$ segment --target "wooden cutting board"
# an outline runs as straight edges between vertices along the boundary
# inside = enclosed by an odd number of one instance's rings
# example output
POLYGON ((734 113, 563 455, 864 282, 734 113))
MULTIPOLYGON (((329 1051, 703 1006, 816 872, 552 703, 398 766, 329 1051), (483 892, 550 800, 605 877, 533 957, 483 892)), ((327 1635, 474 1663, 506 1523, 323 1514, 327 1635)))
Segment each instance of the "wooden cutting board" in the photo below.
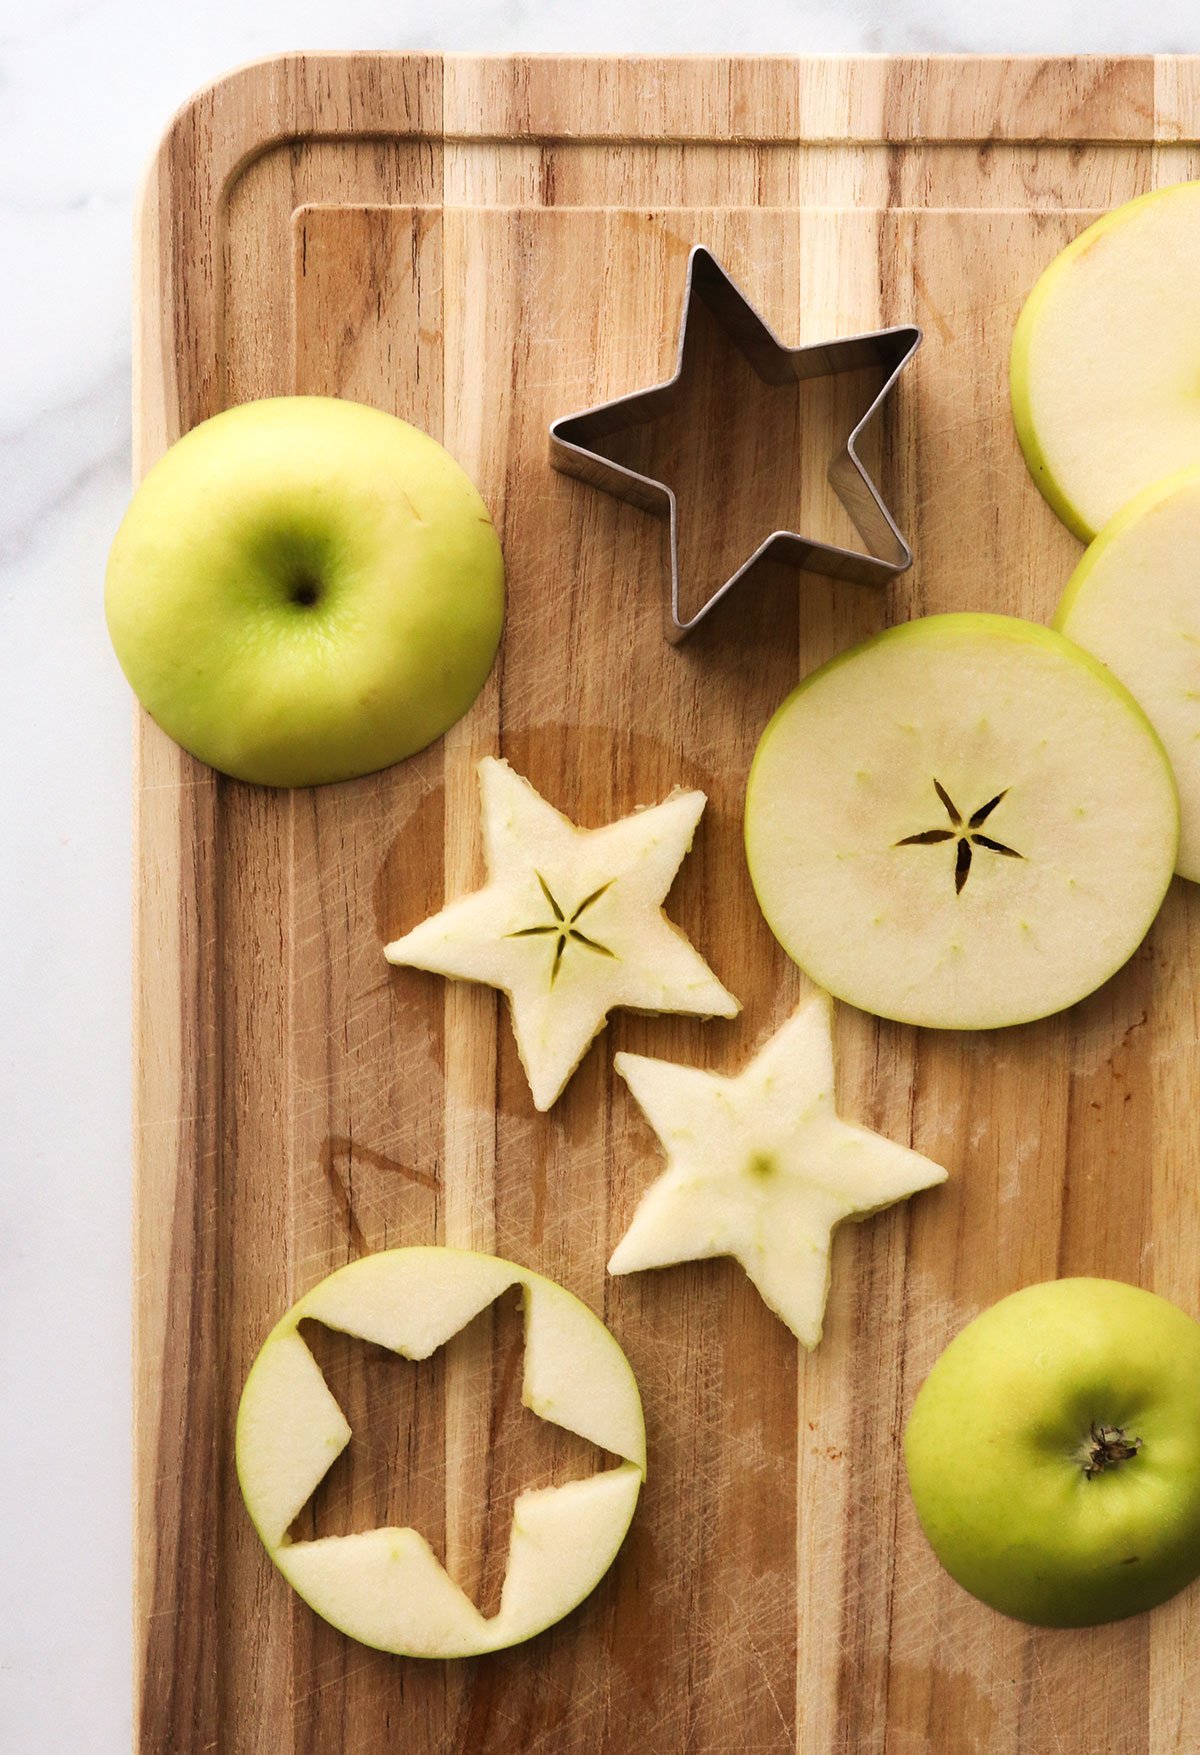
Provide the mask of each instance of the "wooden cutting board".
MULTIPOLYGON (((1010 427, 1005 364, 1014 316, 1039 270, 1097 210, 1200 171, 1200 64, 1183 60, 597 60, 358 55, 275 60, 237 73, 186 105, 153 160, 141 214, 136 416, 138 470, 197 421, 245 398, 304 390, 364 399, 438 435, 482 487, 505 542, 511 596, 502 659, 472 713, 434 748, 382 775, 316 792, 270 793, 216 778, 141 719, 137 734, 137 1711, 141 1754, 370 1755, 399 1748, 421 1755, 730 1755, 734 1752, 1193 1754, 1200 1745, 1200 1589, 1135 1622, 1087 1632, 1035 1632, 994 1615, 952 1585, 923 1543, 904 1484, 898 1438, 918 1384, 949 1336, 986 1304, 1029 1281, 1080 1271, 1137 1280, 1200 1314, 1199 896, 1178 881, 1141 952, 1104 990, 1063 1017, 974 1037, 901 1028, 843 1009, 837 1019, 842 1110, 948 1165, 949 1184, 837 1237, 825 1342, 807 1356, 729 1262, 607 1280, 605 1259, 662 1160, 611 1064, 618 1047, 736 1070, 803 989, 756 910, 739 847, 744 774, 761 726, 800 673, 885 624, 934 610, 991 609, 1047 619, 1079 550, 1029 485, 1010 427), (323 1274, 366 1251, 435 1240, 499 1251, 560 1280, 604 1314, 636 1367, 648 1416, 651 1474, 625 1551, 594 1597, 557 1629, 518 1651, 449 1665, 391 1658, 352 1644, 309 1613, 272 1569, 240 1506, 231 1450, 235 1409, 247 1366, 276 1316, 323 1274), (709 244, 789 342, 915 319, 927 337, 876 435, 880 477, 917 563, 888 593, 787 574, 766 577, 684 648, 662 643, 662 526, 546 466, 549 419, 664 377, 672 367, 687 250, 709 244), (746 1005, 735 1023, 617 1017, 548 1117, 534 1113, 497 996, 384 966, 382 944, 482 877, 474 763, 497 751, 586 826, 697 784, 711 801, 670 910, 746 1005)), ((466 1587, 495 1602, 514 1491, 599 1465, 516 1406, 520 1323, 500 1306, 422 1368, 324 1337, 319 1354, 357 1436, 309 1516, 322 1533, 411 1520, 466 1587)), ((748 435, 696 430, 712 492, 693 497, 698 553, 750 514, 720 501, 748 435)), ((805 428, 794 483, 810 521, 837 523, 805 428)))

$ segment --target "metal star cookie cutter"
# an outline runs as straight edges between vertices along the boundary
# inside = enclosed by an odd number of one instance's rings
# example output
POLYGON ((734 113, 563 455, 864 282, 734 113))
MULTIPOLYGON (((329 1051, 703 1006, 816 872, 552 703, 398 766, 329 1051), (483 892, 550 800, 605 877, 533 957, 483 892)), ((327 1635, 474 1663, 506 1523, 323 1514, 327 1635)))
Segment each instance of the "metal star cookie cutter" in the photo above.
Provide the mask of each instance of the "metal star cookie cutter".
POLYGON ((827 342, 790 347, 783 344, 707 247, 695 244, 689 254, 675 373, 666 382, 554 420, 549 427, 551 465, 670 521, 671 593, 663 631, 673 645, 686 638, 769 551, 774 558, 823 575, 869 585, 883 585, 912 565, 912 553, 859 456, 856 445, 922 341, 922 331, 914 325, 901 325, 827 342), (677 501, 672 486, 621 464, 595 448, 616 435, 660 417, 679 400, 685 372, 685 350, 689 315, 695 298, 702 300, 723 330, 764 383, 782 386, 877 366, 885 375, 883 383, 828 466, 828 479, 863 541, 861 551, 784 530, 772 531, 693 616, 681 617, 677 501))

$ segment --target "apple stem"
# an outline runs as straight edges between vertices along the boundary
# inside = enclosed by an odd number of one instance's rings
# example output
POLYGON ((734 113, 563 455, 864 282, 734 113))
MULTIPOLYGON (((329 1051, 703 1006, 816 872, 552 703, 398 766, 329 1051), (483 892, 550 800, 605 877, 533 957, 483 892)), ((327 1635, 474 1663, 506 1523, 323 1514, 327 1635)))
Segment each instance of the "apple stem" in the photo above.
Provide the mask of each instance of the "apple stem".
POLYGON ((1137 1455, 1144 1445, 1141 1437, 1128 1437, 1122 1428, 1094 1423, 1077 1456, 1086 1479, 1114 1468, 1137 1455))

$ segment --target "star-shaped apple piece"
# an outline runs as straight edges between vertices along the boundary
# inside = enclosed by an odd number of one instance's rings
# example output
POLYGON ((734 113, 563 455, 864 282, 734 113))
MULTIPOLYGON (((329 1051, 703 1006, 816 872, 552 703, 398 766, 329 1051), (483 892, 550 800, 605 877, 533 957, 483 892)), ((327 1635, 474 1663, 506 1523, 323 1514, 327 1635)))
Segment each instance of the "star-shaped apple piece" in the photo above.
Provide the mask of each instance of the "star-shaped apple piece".
POLYGON ((614 1062, 668 1153, 668 1168, 647 1191, 609 1262, 609 1272, 620 1274, 718 1255, 737 1258, 770 1307, 807 1348, 819 1343, 828 1288, 831 1233, 844 1218, 859 1219, 946 1179, 946 1169, 906 1147, 839 1118, 836 1112, 831 1000, 822 992, 803 1004, 736 1078, 620 1052, 614 1062))
POLYGON ((494 986, 508 995, 518 1050, 538 1111, 552 1106, 613 1008, 654 1013, 688 1013, 704 1017, 736 1015, 740 1006, 662 909, 664 900, 690 844, 707 799, 702 792, 676 790, 663 802, 596 830, 581 829, 555 809, 503 760, 487 757, 479 764, 484 848, 489 880, 484 888, 457 900, 385 948, 389 962, 494 986))
MULTIPOLYGON (((682 640, 766 556, 824 575, 870 585, 885 584, 911 565, 912 554, 859 453, 860 441, 920 343, 921 330, 908 324, 792 347, 782 342, 709 249, 696 244, 689 255, 675 373, 664 382, 557 419, 550 426, 550 458, 555 467, 668 519, 672 588, 663 630, 672 643, 682 640), (680 498, 696 488, 683 459, 708 446, 716 454, 721 502, 735 505, 760 489, 764 469, 800 472, 800 429, 805 428, 805 450, 825 442, 826 416, 818 416, 815 442, 799 398, 805 386, 819 379, 836 380, 846 424, 828 429, 827 478, 860 540, 858 545, 821 539, 798 528, 765 527, 754 531, 743 551, 725 556, 736 565, 693 613, 684 609, 680 498), (761 448, 741 442, 747 427, 761 448)), ((683 521, 694 519, 695 508, 684 505, 683 521)), ((773 514, 796 518, 795 508, 773 514)))

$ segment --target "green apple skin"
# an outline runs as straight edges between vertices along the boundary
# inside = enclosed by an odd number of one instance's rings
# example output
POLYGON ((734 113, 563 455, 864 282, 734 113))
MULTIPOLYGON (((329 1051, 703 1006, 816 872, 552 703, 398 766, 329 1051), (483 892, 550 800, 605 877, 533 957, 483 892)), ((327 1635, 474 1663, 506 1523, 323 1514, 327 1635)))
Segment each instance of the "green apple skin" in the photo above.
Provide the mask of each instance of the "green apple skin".
POLYGON ((1124 1283, 1094 1278, 1073 1278, 1030 1286, 1003 1299, 966 1326, 939 1358, 917 1396, 903 1441, 909 1481, 919 1520, 938 1558, 960 1585, 992 1608, 1028 1623, 1061 1627, 1094 1625, 1142 1612, 1168 1599, 1200 1574, 1200 1324, 1163 1298, 1124 1283), (1094 1429, 1103 1425, 1142 1441, 1139 1451, 1089 1476, 1082 1466, 1094 1429))
POLYGON ((1076 237, 1044 270, 1021 308, 1014 332, 1009 368, 1010 397, 1016 434, 1030 477, 1056 516, 1080 541, 1089 542, 1097 533, 1082 512, 1068 499, 1053 474, 1040 442, 1034 417, 1030 365, 1030 356, 1037 325, 1059 282, 1094 240, 1118 224, 1126 209, 1122 206, 1100 219, 1076 237))
POLYGON ((132 687, 152 717, 181 745, 224 774, 268 786, 307 786, 342 780, 386 767, 433 742, 470 707, 488 675, 499 641, 504 609, 504 567, 495 528, 475 487, 446 451, 428 435, 380 410, 333 398, 285 397, 242 404, 200 424, 174 445, 150 471, 135 495, 113 543, 106 577, 106 612, 113 648, 132 687))
MULTIPOLYGON (((1195 432, 1182 440, 1182 449, 1149 465, 1117 502, 1084 508, 1056 475, 1039 430, 1034 349, 1040 326, 1056 300, 1091 253, 1107 245, 1133 222, 1164 205, 1200 197, 1200 182, 1178 184, 1154 190, 1117 207, 1081 232, 1046 268, 1030 292, 1015 325, 1009 372, 1011 404, 1017 437, 1031 477, 1057 518, 1079 539, 1089 543, 1125 500, 1163 475, 1200 459, 1188 453, 1197 449, 1195 432)), ((1195 401, 1194 387, 1189 380, 1189 363, 1182 363, 1177 378, 1183 381, 1160 389, 1158 404, 1162 419, 1156 419, 1153 396, 1145 424, 1161 443, 1168 443, 1162 430, 1176 408, 1195 401)), ((1146 342, 1136 323, 1115 324, 1120 342, 1109 349, 1106 370, 1110 379, 1119 377, 1128 360, 1135 360, 1146 342)), ((1167 277, 1152 277, 1156 286, 1167 277)))

